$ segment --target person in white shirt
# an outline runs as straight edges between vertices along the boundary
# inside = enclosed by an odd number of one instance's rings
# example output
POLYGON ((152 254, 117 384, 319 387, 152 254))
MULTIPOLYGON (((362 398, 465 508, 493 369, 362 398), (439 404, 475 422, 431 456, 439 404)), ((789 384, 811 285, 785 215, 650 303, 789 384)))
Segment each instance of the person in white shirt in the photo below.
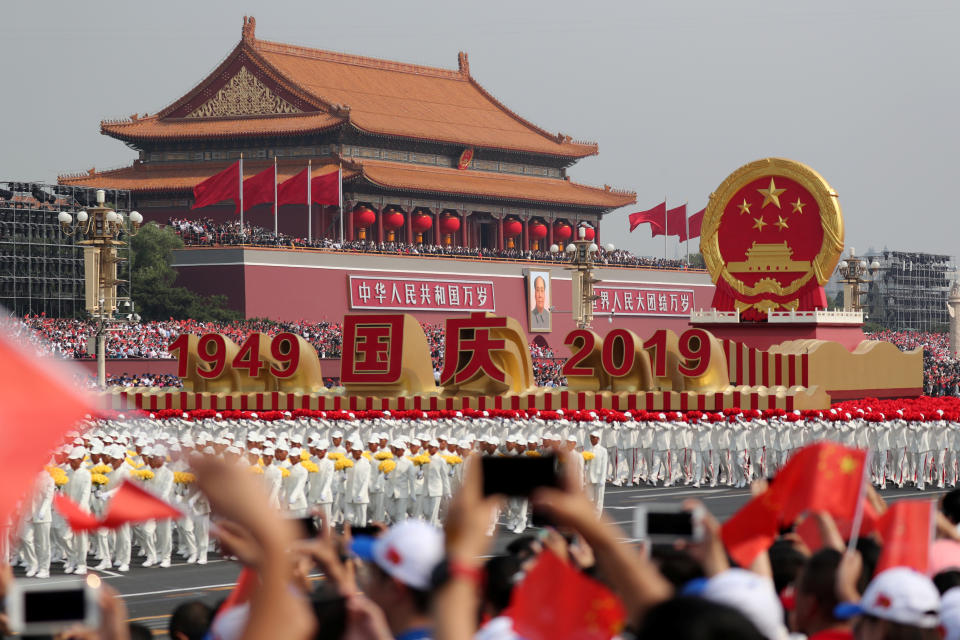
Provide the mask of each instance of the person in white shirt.
POLYGON ((581 453, 576 450, 577 444, 577 438, 573 435, 569 435, 566 439, 566 448, 573 466, 575 478, 575 487, 579 489, 584 486, 585 478, 585 461, 581 453))
POLYGON ((352 450, 353 466, 345 470, 346 477, 344 484, 344 519, 353 526, 367 526, 367 512, 370 499, 369 495, 370 475, 370 462, 362 456, 363 451, 359 444, 354 444, 352 450))
MULTIPOLYGON (((125 463, 125 451, 121 445, 112 445, 108 452, 109 464, 114 468, 110 473, 108 482, 104 489, 103 498, 108 500, 131 474, 131 468, 125 463)), ((129 571, 131 552, 131 528, 129 523, 120 526, 115 530, 113 563, 121 573, 129 571)), ((102 570, 110 567, 110 559, 105 559, 97 569, 102 570)), ((106 506, 105 511, 110 507, 106 506)))
POLYGON ((268 448, 262 451, 261 459, 264 466, 263 478, 267 488, 269 504, 275 508, 280 509, 280 504, 279 497, 281 492, 282 482, 282 473, 279 467, 273 464, 273 460, 275 452, 274 448, 268 448))
POLYGON ((284 502, 283 506, 290 516, 297 518, 306 517, 308 505, 306 495, 306 488, 308 472, 301 463, 301 450, 297 447, 291 447, 289 458, 291 465, 289 470, 290 474, 285 480, 284 502))
POLYGON ((316 510, 322 514, 326 523, 331 523, 333 495, 332 483, 335 472, 333 461, 327 458, 327 448, 329 444, 324 440, 315 443, 310 452, 316 457, 314 461, 318 468, 318 472, 310 474, 309 478, 308 501, 310 508, 316 510))
POLYGON ((27 577, 48 578, 51 559, 50 532, 52 521, 52 502, 55 491, 55 484, 51 475, 44 469, 38 475, 32 498, 29 522, 29 527, 32 534, 32 545, 26 545, 25 553, 28 563, 27 577))
MULTIPOLYGON (((147 559, 142 566, 151 566, 158 563, 163 569, 171 566, 172 544, 172 523, 170 518, 158 521, 150 521, 144 524, 144 540, 146 545, 147 559)), ((154 474, 153 478, 148 481, 148 488, 158 497, 167 502, 172 502, 174 490, 174 473, 165 463, 166 451, 162 446, 155 446, 147 457, 154 474)))
POLYGON ((449 494, 449 479, 446 462, 439 454, 439 443, 435 440, 429 440, 427 450, 430 456, 430 462, 424 465, 424 493, 422 513, 424 520, 435 526, 440 526, 439 515, 440 503, 444 495, 449 494))
POLYGON ((600 444, 601 431, 593 431, 590 435, 591 451, 594 456, 586 465, 586 485, 588 497, 593 501, 597 508, 598 514, 602 514, 605 488, 608 457, 607 449, 600 444))
POLYGON ((379 461, 374 456, 377 452, 379 448, 379 439, 374 432, 368 440, 368 450, 373 459, 370 465, 370 503, 368 516, 371 522, 384 522, 384 479, 383 475, 379 470, 379 461))
POLYGON ((386 476, 386 493, 389 501, 388 508, 388 514, 392 523, 397 523, 407 519, 410 497, 414 495, 416 482, 417 470, 411 461, 404 454, 406 445, 401 441, 397 440, 392 443, 392 452, 395 458, 396 466, 392 472, 386 476))
MULTIPOLYGON (((82 465, 85 451, 82 447, 75 447, 71 450, 68 460, 70 469, 67 473, 69 480, 63 494, 85 511, 89 511, 92 487, 91 474, 89 470, 82 465)), ((86 558, 88 549, 88 535, 85 531, 72 534, 71 555, 68 559, 65 572, 84 576, 87 572, 86 558)))

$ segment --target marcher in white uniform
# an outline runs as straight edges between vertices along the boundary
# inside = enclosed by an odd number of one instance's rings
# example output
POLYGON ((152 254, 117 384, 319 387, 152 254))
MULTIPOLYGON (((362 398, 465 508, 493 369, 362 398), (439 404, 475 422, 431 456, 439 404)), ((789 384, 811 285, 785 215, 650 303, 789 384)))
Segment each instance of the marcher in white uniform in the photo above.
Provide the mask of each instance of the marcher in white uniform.
POLYGON ((440 526, 439 515, 440 503, 444 495, 449 494, 449 480, 446 461, 439 454, 439 442, 435 440, 430 440, 427 447, 430 457, 430 462, 424 466, 424 480, 425 488, 423 512, 423 519, 436 526, 440 526))
POLYGON ((291 517, 300 518, 307 516, 307 509, 306 486, 308 478, 308 472, 301 463, 301 451, 297 446, 290 449, 289 459, 291 463, 289 476, 284 479, 284 508, 291 517))
POLYGON ((314 456, 314 462, 317 466, 318 471, 309 475, 308 501, 311 508, 322 514, 326 523, 331 523, 333 496, 332 483, 335 472, 333 461, 327 458, 327 441, 316 441, 311 451, 314 456))
POLYGON ((344 494, 345 518, 352 526, 367 526, 367 512, 370 499, 369 495, 370 473, 370 462, 362 456, 363 451, 359 444, 354 444, 351 450, 353 466, 345 470, 344 494))
POLYGON ((608 450, 600 444, 601 432, 594 431, 590 434, 591 452, 595 455, 586 465, 586 485, 588 497, 593 501, 596 506, 598 514, 602 513, 605 489, 608 450))

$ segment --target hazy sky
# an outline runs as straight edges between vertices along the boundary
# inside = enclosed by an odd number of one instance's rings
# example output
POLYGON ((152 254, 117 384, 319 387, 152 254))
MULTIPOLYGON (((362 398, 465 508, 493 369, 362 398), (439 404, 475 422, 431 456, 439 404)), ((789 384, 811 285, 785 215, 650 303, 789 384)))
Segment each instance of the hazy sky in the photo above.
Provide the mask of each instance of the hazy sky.
MULTIPOLYGON (((53 181, 58 173, 129 165, 135 152, 99 133, 99 120, 161 110, 209 73, 239 40, 243 14, 255 15, 259 38, 455 69, 458 50, 469 52, 472 75, 513 110, 546 129, 600 142, 600 156, 581 161, 571 172, 574 181, 636 190, 639 210, 667 198, 671 206, 685 202, 696 212, 728 173, 744 163, 767 156, 786 156, 812 165, 837 189, 845 216, 847 246, 956 253, 956 172, 960 11, 960 2, 714 0, 654 2, 531 2, 526 0, 469 2, 193 1, 4 2, 0 47, 4 81, 0 125, 0 179, 53 181)), ((601 231, 607 241, 648 254, 663 254, 663 239, 650 240, 647 228, 627 236, 627 207, 607 216, 601 231)))

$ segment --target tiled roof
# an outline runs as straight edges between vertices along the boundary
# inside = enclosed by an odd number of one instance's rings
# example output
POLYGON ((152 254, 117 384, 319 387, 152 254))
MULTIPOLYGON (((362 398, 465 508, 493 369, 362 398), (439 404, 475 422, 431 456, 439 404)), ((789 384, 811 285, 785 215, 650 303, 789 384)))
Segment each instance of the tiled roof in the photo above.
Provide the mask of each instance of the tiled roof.
POLYGON ((362 178, 385 188, 443 194, 458 194, 505 200, 514 200, 599 207, 610 209, 636 203, 636 193, 586 186, 562 179, 548 178, 446 168, 371 160, 363 160, 353 163, 360 166, 362 178))
MULTIPOLYGON (((195 185, 222 170, 233 163, 196 163, 147 164, 135 163, 128 167, 100 172, 93 171, 83 174, 61 176, 57 179, 59 184, 84 186, 96 188, 125 189, 139 194, 162 192, 192 192, 195 185)), ((305 167, 305 161, 282 160, 278 162, 278 179, 282 181, 296 174, 305 167)), ((272 161, 244 159, 244 177, 250 177, 272 165, 272 161)), ((319 175, 323 167, 315 162, 313 168, 314 175, 319 175)), ((346 180, 356 174, 345 169, 344 174, 346 180)))
POLYGON ((287 115, 230 119, 199 118, 166 120, 153 116, 127 121, 101 123, 101 131, 115 138, 131 141, 181 138, 198 139, 227 138, 245 137, 261 135, 282 136, 315 133, 342 124, 343 120, 328 113, 316 112, 302 115, 287 115))
POLYGON ((180 138, 234 137, 269 134, 284 135, 314 131, 347 122, 360 130, 379 135, 446 142, 467 147, 502 149, 576 159, 598 153, 597 143, 573 141, 569 136, 547 132, 517 115, 493 97, 471 77, 466 54, 461 53, 457 70, 421 66, 257 40, 254 35, 252 18, 245 22, 243 39, 226 61, 196 88, 156 116, 125 122, 103 122, 102 133, 128 141, 141 141, 180 138), (165 117, 178 105, 187 104, 206 92, 241 56, 287 87, 321 111, 308 115, 222 118, 199 123, 197 118, 165 117))
MULTIPOLYGON (((489 199, 548 203, 611 209, 635 203, 635 193, 581 185, 567 180, 444 168, 371 160, 344 162, 344 181, 356 177, 387 189, 447 195, 463 195, 489 199)), ((226 167, 226 163, 196 163, 136 164, 117 170, 59 177, 59 183, 111 189, 127 189, 135 193, 176 192, 190 192, 196 184, 226 167)), ((279 162, 278 174, 281 181, 302 170, 305 161, 284 159, 279 162)), ((244 160, 244 173, 247 178, 270 166, 270 162, 262 160, 244 160)), ((321 171, 321 164, 314 164, 315 175, 321 171)))

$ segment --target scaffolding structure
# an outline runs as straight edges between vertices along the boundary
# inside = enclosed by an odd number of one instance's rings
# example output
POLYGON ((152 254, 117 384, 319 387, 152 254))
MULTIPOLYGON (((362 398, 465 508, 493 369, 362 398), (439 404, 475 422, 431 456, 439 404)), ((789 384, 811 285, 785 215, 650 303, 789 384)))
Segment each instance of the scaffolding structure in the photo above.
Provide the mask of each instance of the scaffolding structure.
MULTIPOLYGON (((81 187, 35 183, 0 181, 0 305, 17 316, 36 315, 59 318, 85 317, 84 260, 82 247, 75 245, 75 239, 61 232, 57 213, 64 211, 74 213, 96 205, 95 189, 81 187)), ((130 299, 129 268, 129 247, 125 246, 118 253, 118 300, 130 299)), ((132 205, 130 191, 107 190, 106 203, 115 210, 128 212, 132 205)))
POLYGON ((947 302, 954 272, 951 256, 921 253, 885 251, 867 256, 867 262, 877 261, 880 267, 869 288, 866 301, 870 319, 889 329, 917 331, 946 331, 949 324, 947 302))

